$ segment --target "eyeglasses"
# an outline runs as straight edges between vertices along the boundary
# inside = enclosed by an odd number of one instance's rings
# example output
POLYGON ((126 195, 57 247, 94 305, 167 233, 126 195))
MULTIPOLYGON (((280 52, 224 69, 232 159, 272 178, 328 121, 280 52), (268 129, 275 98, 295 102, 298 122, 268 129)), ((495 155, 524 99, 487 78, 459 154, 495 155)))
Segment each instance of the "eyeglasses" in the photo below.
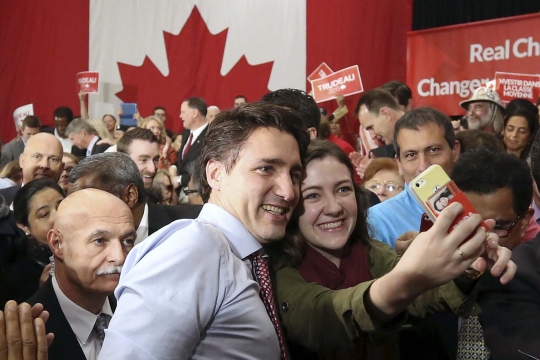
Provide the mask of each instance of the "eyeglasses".
POLYGON ((493 232, 498 235, 499 238, 504 238, 508 237, 509 233, 515 226, 521 217, 521 215, 518 215, 512 223, 506 225, 496 224, 494 228, 493 232))
POLYGON ((366 184, 364 187, 372 191, 375 191, 381 189, 384 185, 384 187, 387 191, 392 192, 398 191, 404 189, 404 186, 398 184, 393 182, 388 182, 387 184, 375 183, 366 184))
POLYGON ((183 187, 183 191, 186 196, 192 194, 198 194, 198 190, 191 190, 185 187, 184 189, 183 187))

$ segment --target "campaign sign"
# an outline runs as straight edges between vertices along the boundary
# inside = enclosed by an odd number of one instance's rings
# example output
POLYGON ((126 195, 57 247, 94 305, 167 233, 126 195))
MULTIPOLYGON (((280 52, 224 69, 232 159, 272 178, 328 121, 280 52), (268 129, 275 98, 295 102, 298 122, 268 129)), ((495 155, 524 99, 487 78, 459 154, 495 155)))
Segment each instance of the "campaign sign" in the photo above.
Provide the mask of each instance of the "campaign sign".
POLYGON ((332 69, 324 62, 323 61, 307 78, 310 82, 320 78, 322 78, 334 73, 332 69))
POLYGON ((503 102, 509 102, 517 98, 521 98, 526 99, 534 103, 540 96, 540 75, 499 72, 495 72, 496 90, 503 102))
POLYGON ((88 71, 86 72, 81 72, 77 73, 77 85, 78 91, 83 91, 86 93, 98 93, 99 85, 99 72, 92 72, 88 71))
POLYGON ((315 80, 311 82, 312 86, 313 96, 316 102, 318 103, 334 99, 340 94, 347 96, 362 92, 364 91, 360 75, 358 66, 356 65, 338 71, 328 76, 315 80))
POLYGON ((16 109, 13 114, 13 117, 16 129, 20 129, 22 124, 22 122, 26 116, 30 115, 34 115, 34 113, 33 104, 27 104, 16 109))

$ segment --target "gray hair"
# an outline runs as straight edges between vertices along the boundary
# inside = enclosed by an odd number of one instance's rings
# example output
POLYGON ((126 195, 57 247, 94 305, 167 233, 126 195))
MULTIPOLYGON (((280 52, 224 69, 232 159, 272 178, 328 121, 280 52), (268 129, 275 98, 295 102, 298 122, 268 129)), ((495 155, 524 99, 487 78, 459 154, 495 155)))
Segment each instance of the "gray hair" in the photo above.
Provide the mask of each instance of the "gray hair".
POLYGON ((69 174, 68 183, 75 183, 83 178, 92 179, 91 183, 95 187, 121 198, 124 191, 129 185, 134 184, 138 192, 138 203, 146 202, 147 200, 144 188, 144 184, 138 168, 134 161, 126 154, 118 152, 112 153, 97 154, 86 158, 78 163, 69 174))
POLYGON ((79 133, 77 132, 83 131, 88 134, 92 134, 96 135, 97 133, 95 129, 85 120, 81 118, 74 118, 69 124, 66 129, 65 134, 67 136, 70 134, 75 133, 79 133))

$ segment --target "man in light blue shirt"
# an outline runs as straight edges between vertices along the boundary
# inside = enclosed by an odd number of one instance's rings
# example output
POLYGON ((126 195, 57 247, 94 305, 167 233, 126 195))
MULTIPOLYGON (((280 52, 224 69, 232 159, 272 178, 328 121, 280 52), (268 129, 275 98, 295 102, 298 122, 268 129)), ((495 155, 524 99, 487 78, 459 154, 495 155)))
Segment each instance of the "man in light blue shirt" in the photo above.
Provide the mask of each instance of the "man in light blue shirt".
POLYGON ((248 105, 220 114, 208 131, 199 169, 201 179, 199 192, 206 203, 197 220, 179 220, 155 233, 133 249, 126 260, 119 285, 115 292, 118 302, 118 307, 107 331, 99 359, 284 359, 283 335, 278 324, 273 323, 259 294, 259 285, 252 271, 251 255, 261 254, 262 245, 283 239, 288 222, 299 198, 299 184, 303 171, 301 160, 309 142, 309 136, 300 126, 300 119, 285 108, 260 103, 248 105))
POLYGON ((401 173, 404 177, 406 191, 369 209, 368 220, 371 224, 373 229, 372 237, 393 247, 399 236, 409 231, 419 231, 423 211, 411 195, 408 185, 414 178, 433 164, 439 164, 449 175, 460 154, 460 145, 455 136, 451 121, 446 115, 432 108, 418 108, 409 112, 396 122, 394 134, 394 144, 396 148, 398 165, 401 173))

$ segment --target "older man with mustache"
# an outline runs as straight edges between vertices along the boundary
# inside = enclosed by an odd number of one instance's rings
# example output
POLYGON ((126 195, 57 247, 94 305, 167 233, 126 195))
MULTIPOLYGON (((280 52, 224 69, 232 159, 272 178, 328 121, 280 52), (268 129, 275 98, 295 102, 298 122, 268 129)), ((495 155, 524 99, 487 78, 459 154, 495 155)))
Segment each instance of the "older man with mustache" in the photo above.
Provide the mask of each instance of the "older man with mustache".
POLYGON ((130 209, 118 198, 104 191, 95 189, 84 189, 69 195, 59 206, 53 229, 49 231, 47 238, 54 257, 54 273, 38 292, 28 301, 31 305, 41 303, 50 316, 46 325, 47 331, 55 334, 55 339, 48 351, 50 359, 90 360, 97 358, 103 342, 104 334, 116 305, 113 292, 118 283, 125 258, 134 245, 136 234, 130 209))

